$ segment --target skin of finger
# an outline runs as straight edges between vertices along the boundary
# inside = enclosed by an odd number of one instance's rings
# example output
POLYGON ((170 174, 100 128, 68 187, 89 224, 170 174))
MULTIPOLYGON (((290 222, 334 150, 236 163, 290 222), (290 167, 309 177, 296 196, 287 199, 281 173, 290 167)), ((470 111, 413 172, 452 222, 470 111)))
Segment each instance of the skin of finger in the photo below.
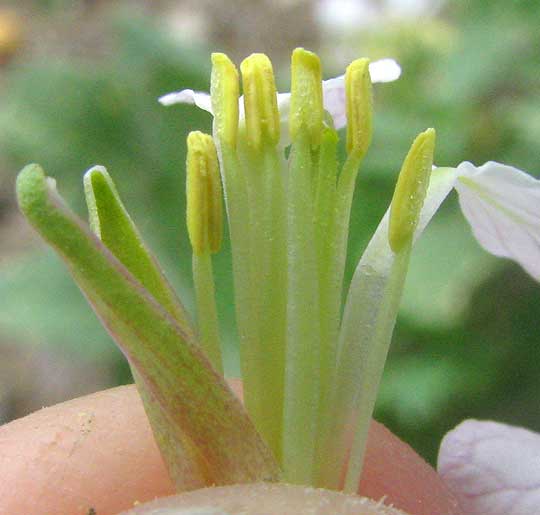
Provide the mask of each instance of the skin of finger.
MULTIPOLYGON (((92 507, 98 515, 111 515, 127 509, 137 503, 172 494, 173 488, 154 440, 138 394, 133 386, 124 386, 83 397, 42 410, 0 427, 0 515, 26 515, 30 513, 48 513, 72 515, 87 515, 92 507)), ((371 427, 364 474, 360 486, 363 495, 376 499, 386 496, 386 500, 413 515, 459 515, 457 505, 445 488, 436 473, 407 446, 375 421, 371 427)), ((237 381, 230 383, 238 395, 241 391, 241 383, 237 381)))

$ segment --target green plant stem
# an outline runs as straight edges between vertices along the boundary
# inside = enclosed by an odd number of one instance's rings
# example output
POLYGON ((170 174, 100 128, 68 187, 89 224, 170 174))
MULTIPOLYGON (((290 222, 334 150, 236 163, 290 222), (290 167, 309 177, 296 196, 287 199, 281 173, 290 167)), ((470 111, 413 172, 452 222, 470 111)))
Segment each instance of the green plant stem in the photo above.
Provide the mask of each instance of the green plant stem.
POLYGON ((317 250, 314 243, 312 168, 312 155, 306 131, 300 131, 291 149, 288 189, 287 232, 288 266, 286 364, 283 442, 285 479, 294 483, 312 484, 319 401, 319 369, 320 365, 319 342, 320 313, 319 308, 319 289, 317 273, 317 250))
POLYGON ((194 252, 192 259, 193 278, 195 290, 200 345, 216 370, 223 375, 223 365, 219 333, 219 326, 215 298, 215 291, 211 255, 208 251, 200 255, 194 252))

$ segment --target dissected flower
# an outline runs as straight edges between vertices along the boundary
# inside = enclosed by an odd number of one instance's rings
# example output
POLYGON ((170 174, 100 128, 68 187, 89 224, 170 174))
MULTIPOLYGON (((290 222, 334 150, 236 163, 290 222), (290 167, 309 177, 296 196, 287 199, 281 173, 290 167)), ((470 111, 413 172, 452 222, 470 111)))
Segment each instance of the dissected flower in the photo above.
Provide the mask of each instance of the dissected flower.
POLYGON ((213 136, 194 131, 188 137, 187 211, 188 230, 193 250, 193 275, 196 297, 196 324, 192 323, 131 221, 106 170, 96 166, 84 177, 92 234, 63 204, 52 183, 36 165, 28 166, 18 177, 19 204, 30 221, 67 262, 73 276, 129 360, 149 417, 172 476, 180 477, 185 460, 192 462, 199 483, 216 484, 283 478, 289 482, 341 489, 345 469, 345 491, 357 492, 369 424, 396 319, 413 245, 453 187, 457 189, 464 212, 481 244, 490 252, 516 260, 538 279, 539 275, 539 188, 536 180, 510 167, 491 162, 477 169, 469 163, 433 170, 435 131, 429 128, 415 138, 401 168, 392 201, 360 260, 347 290, 344 281, 350 214, 357 175, 372 139, 372 82, 389 82, 399 77, 400 68, 393 59, 372 63, 360 58, 349 65, 345 75, 323 82, 320 58, 302 48, 292 54, 290 93, 277 94, 271 62, 263 53, 247 57, 238 70, 225 54, 212 54, 211 94, 186 90, 161 97, 162 104, 190 103, 213 114, 213 136), (247 416, 223 382, 220 335, 214 295, 211 254, 219 250, 222 233, 222 192, 225 201, 232 256, 236 322, 247 416), (338 129, 346 126, 346 160, 338 163, 338 129), (355 438, 350 452, 350 428, 355 438))

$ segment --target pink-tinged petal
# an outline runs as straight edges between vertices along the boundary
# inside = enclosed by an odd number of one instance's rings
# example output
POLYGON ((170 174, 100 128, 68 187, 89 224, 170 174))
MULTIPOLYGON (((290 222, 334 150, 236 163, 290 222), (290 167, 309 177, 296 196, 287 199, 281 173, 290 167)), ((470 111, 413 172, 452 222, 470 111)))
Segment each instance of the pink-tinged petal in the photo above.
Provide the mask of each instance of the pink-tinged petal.
POLYGON ((510 258, 516 261, 535 279, 540 280, 540 181, 513 167, 494 162, 489 162, 478 168, 468 162, 460 164, 457 169, 459 178, 456 185, 462 210, 469 223, 476 238, 486 250, 497 256, 510 258))
POLYGON ((203 92, 199 92, 189 89, 185 89, 180 91, 174 92, 161 96, 158 100, 163 106, 168 106, 180 103, 195 105, 201 109, 213 114, 210 94, 203 92))
POLYGON ((438 460, 438 472, 451 491, 457 496, 464 510, 464 515, 538 515, 540 511, 540 434, 528 430, 499 423, 467 420, 448 433, 442 441, 438 460))
POLYGON ((323 81, 323 92, 324 108, 333 118, 335 128, 338 129, 345 127, 347 123, 346 112, 345 75, 340 76, 323 81))

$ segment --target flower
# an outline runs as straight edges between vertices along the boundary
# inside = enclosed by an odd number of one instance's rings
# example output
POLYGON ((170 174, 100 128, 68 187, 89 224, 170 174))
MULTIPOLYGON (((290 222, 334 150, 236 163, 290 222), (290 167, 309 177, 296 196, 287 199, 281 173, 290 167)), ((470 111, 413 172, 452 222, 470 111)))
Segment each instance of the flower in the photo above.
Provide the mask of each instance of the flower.
POLYGON ((470 163, 432 170, 436 131, 428 129, 415 138, 401 168, 391 203, 360 260, 347 291, 344 280, 350 214, 356 178, 372 137, 372 81, 395 81, 401 70, 393 59, 370 64, 368 59, 357 59, 348 66, 345 75, 322 82, 320 58, 311 52, 296 48, 291 60, 291 93, 277 94, 271 62, 264 54, 252 54, 241 63, 240 72, 225 54, 212 54, 211 95, 187 89, 161 97, 161 104, 192 103, 214 115, 213 136, 192 132, 188 138, 187 219, 192 249, 197 321, 194 325, 139 235, 105 169, 97 167, 87 172, 84 182, 93 234, 69 211, 39 166, 30 164, 18 177, 19 205, 28 218, 67 263, 75 280, 128 358, 161 449, 173 477, 180 476, 186 455, 197 461, 201 483, 220 484, 282 478, 288 482, 340 489, 345 471, 345 491, 357 492, 367 434, 414 244, 452 188, 457 189, 464 212, 481 244, 490 252, 515 259, 538 278, 539 182, 511 167, 491 162, 477 169, 470 163), (247 416, 221 377, 221 344, 214 292, 212 256, 221 242, 222 192, 227 209, 241 367, 247 416), (346 126, 346 160, 338 164, 338 129, 346 126), (351 452, 349 444, 350 427, 355 433, 351 452), (239 96, 241 74, 244 96, 239 96))

